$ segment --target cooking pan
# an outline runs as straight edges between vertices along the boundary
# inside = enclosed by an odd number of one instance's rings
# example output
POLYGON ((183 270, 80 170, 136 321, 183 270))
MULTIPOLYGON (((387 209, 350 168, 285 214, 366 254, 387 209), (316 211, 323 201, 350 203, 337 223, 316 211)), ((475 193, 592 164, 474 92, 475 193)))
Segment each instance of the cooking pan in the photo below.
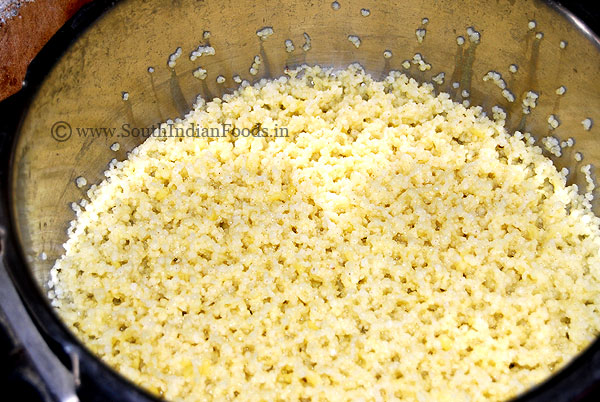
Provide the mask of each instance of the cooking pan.
MULTIPOLYGON (((88 185, 100 182, 111 159, 121 160, 145 139, 141 129, 184 116, 199 95, 208 100, 236 89, 235 74, 250 81, 283 75, 284 69, 307 63, 341 68, 357 61, 376 78, 384 77, 390 70, 400 70, 422 82, 436 81, 436 90, 450 93, 455 100, 463 102, 466 89, 471 105, 481 105, 489 115, 495 105, 507 111, 506 128, 534 133, 538 141, 547 136, 575 143, 556 157, 547 152, 559 169, 569 168, 568 182, 586 188, 581 166, 600 162, 600 90, 600 40, 584 23, 560 4, 550 1, 481 0, 459 1, 443 0, 405 1, 339 0, 338 6, 328 1, 185 1, 97 1, 87 5, 59 31, 31 64, 23 90, 0 105, 1 187, 0 231, 2 260, 1 302, 57 400, 157 400, 102 363, 79 342, 57 316, 46 297, 49 269, 62 253, 75 203, 86 197, 88 185), (125 126, 139 129, 139 134, 117 137, 106 134, 103 128, 122 132, 125 126), (188 57, 201 44, 215 48, 214 56, 188 57), (404 67, 418 53, 432 68, 404 67), (255 55, 261 55, 264 66, 256 76, 249 72, 255 55), (535 109, 522 106, 528 92, 539 96, 535 109), (272 26, 274 34, 262 41, 256 31, 272 26), (208 71, 203 81, 192 74, 199 65, 208 71), (182 55, 173 66, 168 58, 180 48, 182 55), (548 122, 549 115, 554 115, 561 124, 555 129, 548 122), (358 48, 347 38, 356 34, 362 42, 358 48), (286 51, 285 40, 294 42, 294 51, 286 51), (227 79, 221 84, 216 79, 220 74, 227 79), (92 134, 81 134, 92 127, 92 134), (497 73, 505 84, 504 92, 497 73)), ((519 400, 574 400, 588 393, 600 379, 600 345, 598 340, 572 362, 541 385, 520 396, 519 400)), ((594 211, 598 214, 600 203, 594 201, 594 211)))

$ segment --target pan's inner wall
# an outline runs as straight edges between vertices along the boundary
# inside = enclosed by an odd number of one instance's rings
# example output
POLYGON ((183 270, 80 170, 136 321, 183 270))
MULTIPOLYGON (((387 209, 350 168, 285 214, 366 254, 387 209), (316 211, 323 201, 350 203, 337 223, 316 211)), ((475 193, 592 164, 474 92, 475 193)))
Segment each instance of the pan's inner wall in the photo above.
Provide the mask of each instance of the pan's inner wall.
POLYGON ((580 167, 600 161, 600 130, 596 124, 586 131, 580 122, 587 118, 600 123, 600 50, 579 29, 553 8, 540 1, 519 2, 474 0, 466 4, 453 1, 399 2, 387 1, 344 1, 337 11, 329 2, 221 1, 198 2, 189 0, 171 1, 121 1, 77 40, 49 74, 32 103, 19 134, 12 174, 13 212, 21 244, 36 281, 44 289, 52 263, 62 254, 69 223, 75 216, 70 204, 84 198, 88 185, 100 182, 111 159, 125 160, 127 152, 142 141, 141 130, 171 118, 181 117, 191 108, 198 94, 210 98, 232 91, 238 84, 232 78, 237 75, 250 81, 282 75, 284 69, 305 63, 341 67, 359 61, 374 77, 383 77, 392 69, 403 71, 420 81, 429 81, 443 71, 446 79, 436 89, 451 93, 456 100, 468 99, 472 105, 482 105, 489 114, 495 104, 508 112, 507 128, 533 132, 538 138, 550 135, 562 140, 573 138, 574 146, 563 149, 562 156, 554 159, 559 168, 570 168, 570 181, 585 185, 580 167), (498 72, 516 100, 509 102, 495 83, 482 80, 489 71, 498 72), (530 90, 539 95, 536 108, 526 115, 521 104, 530 90), (215 48, 215 54, 189 59, 199 45, 215 48), (417 64, 410 62, 418 52, 432 68, 421 72, 417 64), (275 33, 263 41, 255 32, 268 25, 275 33), (249 74, 254 59, 258 54, 263 61, 256 75, 249 74), (181 55, 171 69, 168 58, 181 47, 181 55), (547 120, 555 114, 561 125, 552 131, 547 120), (208 73, 204 81, 192 73, 201 66, 208 73), (361 38, 358 49, 347 37, 351 34, 361 38), (480 42, 470 40, 468 33, 479 32, 480 42), (416 31, 424 28, 426 36, 420 42, 416 31), (289 38, 295 49, 288 53, 285 43, 289 38), (563 96, 555 93, 561 85, 567 89, 563 96), (584 159, 578 162, 575 153, 582 152, 584 159), (458 36, 465 37, 465 44, 457 43, 458 36), (391 51, 391 58, 383 57, 386 50, 391 51), (216 83, 220 74, 226 82, 216 83), (407 59, 411 69, 402 67, 407 59))

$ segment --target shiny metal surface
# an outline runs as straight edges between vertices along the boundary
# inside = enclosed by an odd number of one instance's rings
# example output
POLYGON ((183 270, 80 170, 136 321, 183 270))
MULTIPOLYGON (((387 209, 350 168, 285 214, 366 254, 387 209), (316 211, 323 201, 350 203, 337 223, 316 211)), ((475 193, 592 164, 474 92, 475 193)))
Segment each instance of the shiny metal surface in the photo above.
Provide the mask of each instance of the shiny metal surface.
MULTIPOLYGON (((0 309, 6 315, 8 323, 17 336, 30 356, 35 367, 57 402, 79 402, 76 392, 77 379, 60 361, 48 346, 36 328, 33 322, 23 306, 10 278, 5 269, 3 261, 0 259, 0 309)), ((0 237, 4 236, 0 232, 0 237)))
MULTIPOLYGON (((551 134, 561 139, 574 138, 575 146, 556 159, 557 166, 571 169, 570 182, 584 183, 578 171, 582 164, 600 162, 600 44, 594 36, 563 15, 560 7, 540 1, 488 0, 456 1, 449 0, 397 1, 349 0, 340 2, 342 8, 334 11, 330 1, 252 1, 133 0, 120 2, 78 39, 52 70, 33 101, 21 129, 14 155, 12 187, 14 217, 24 252, 37 281, 43 288, 54 260, 62 253, 68 224, 75 217, 70 204, 83 198, 90 183, 99 183, 110 159, 126 159, 126 153, 141 142, 141 138, 119 138, 123 124, 141 128, 184 115, 199 94, 209 99, 237 87, 231 77, 236 74, 251 81, 281 75, 286 67, 305 63, 341 67, 357 61, 376 77, 383 77, 389 70, 398 69, 421 81, 427 81, 440 72, 446 72, 445 84, 436 87, 462 101, 461 92, 467 88, 472 104, 481 104, 489 114, 493 105, 500 105, 509 112, 508 128, 530 131, 538 138, 551 134), (490 70, 500 72, 517 100, 510 104, 492 82, 483 82, 482 77, 490 70), (414 66, 404 71, 402 62, 411 58, 419 52, 433 68, 423 73, 414 66), (529 89, 540 94, 538 105, 529 115, 523 114, 521 102, 529 89), (84 137, 77 134, 77 128, 104 128, 116 128, 115 136, 84 137), (190 61, 189 54, 201 44, 211 44, 217 53, 190 61), (54 125, 59 121, 68 123, 73 133, 66 141, 56 141, 51 134, 52 127, 68 130, 66 125, 54 125), (264 63, 257 76, 250 76, 249 71, 254 55, 261 55, 264 63), (167 66, 168 56, 181 46, 183 53, 173 70, 167 66), (266 26, 273 26, 274 34, 263 42, 257 37, 256 31, 266 26), (209 71, 205 81, 194 78, 191 71, 200 66, 209 71), (467 33, 469 26, 481 33, 481 43, 470 42, 467 33), (547 121, 550 114, 557 115, 562 124, 552 132, 547 121), (589 116, 596 122, 590 131, 584 131, 581 121, 589 116), (348 35, 358 35, 363 43, 357 49, 347 40, 348 35), (419 44, 415 32, 416 28, 424 28, 428 31, 423 42, 419 44), (296 50, 288 54, 283 43, 287 38, 293 41, 296 50), (303 51, 304 32, 311 37, 311 50, 303 51), (86 177, 88 185, 80 189, 74 184, 78 176, 86 177), (561 84, 568 89, 562 97, 554 93, 561 84), (584 154, 583 163, 574 160, 576 150, 584 154), (393 52, 392 58, 386 60, 382 54, 387 48, 393 52), (226 77, 225 84, 217 84, 215 78, 220 74, 226 77), (456 39, 460 35, 467 39, 463 46, 458 46, 456 39), (121 144, 117 153, 109 148, 115 141, 121 144), (508 69, 511 64, 519 65, 518 72, 513 74, 508 69), (362 7, 371 10, 368 17, 361 16, 362 7), (536 29, 527 28, 530 20, 536 20, 536 29), (210 39, 203 39, 203 31, 211 31, 210 39), (559 47, 561 39, 569 44, 564 50, 559 47), (460 88, 453 89, 451 82, 460 82, 460 88), (129 92, 129 99, 125 102, 121 94, 129 92), (538 31, 543 33, 543 39, 535 38, 538 31)), ((60 137, 69 131, 59 131, 60 137)))

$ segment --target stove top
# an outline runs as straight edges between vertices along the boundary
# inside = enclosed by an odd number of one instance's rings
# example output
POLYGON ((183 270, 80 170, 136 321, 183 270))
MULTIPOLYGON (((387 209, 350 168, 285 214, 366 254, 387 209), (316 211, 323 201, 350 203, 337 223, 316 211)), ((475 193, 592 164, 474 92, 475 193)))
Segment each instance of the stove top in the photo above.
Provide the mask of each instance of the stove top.
POLYGON ((2 393, 0 399, 7 401, 53 402, 41 379, 34 368, 28 356, 8 326, 4 312, 0 308, 0 389, 2 393))

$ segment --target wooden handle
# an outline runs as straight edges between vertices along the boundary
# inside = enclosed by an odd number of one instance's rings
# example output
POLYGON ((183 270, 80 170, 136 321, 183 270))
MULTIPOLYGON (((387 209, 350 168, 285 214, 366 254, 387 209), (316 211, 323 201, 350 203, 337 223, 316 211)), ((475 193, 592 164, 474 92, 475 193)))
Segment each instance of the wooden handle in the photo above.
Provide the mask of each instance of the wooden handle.
POLYGON ((18 15, 7 20, 4 24, 0 25, 0 100, 4 99, 18 91, 22 86, 26 71, 30 62, 46 43, 60 28, 65 22, 69 20, 80 7, 92 0, 37 0, 33 2, 23 2, 18 10, 18 15))

